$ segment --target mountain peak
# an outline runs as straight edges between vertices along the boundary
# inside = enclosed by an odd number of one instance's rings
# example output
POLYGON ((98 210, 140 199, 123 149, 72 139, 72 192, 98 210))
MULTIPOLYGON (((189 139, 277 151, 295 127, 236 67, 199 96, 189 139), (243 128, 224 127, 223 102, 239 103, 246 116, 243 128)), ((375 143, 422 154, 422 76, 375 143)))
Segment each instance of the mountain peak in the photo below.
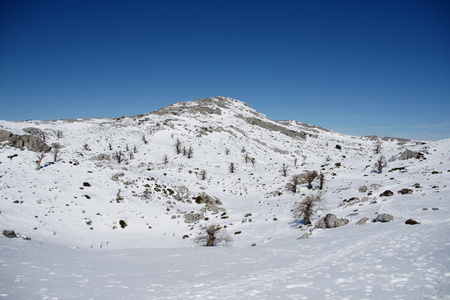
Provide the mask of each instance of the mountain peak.
POLYGON ((235 115, 239 114, 244 115, 249 114, 260 117, 265 117, 265 115, 253 109, 243 102, 232 98, 221 96, 202 98, 186 102, 177 102, 171 105, 162 108, 152 113, 160 115, 167 114, 175 115, 196 114, 209 115, 213 114, 217 115, 221 115, 226 113, 235 115))

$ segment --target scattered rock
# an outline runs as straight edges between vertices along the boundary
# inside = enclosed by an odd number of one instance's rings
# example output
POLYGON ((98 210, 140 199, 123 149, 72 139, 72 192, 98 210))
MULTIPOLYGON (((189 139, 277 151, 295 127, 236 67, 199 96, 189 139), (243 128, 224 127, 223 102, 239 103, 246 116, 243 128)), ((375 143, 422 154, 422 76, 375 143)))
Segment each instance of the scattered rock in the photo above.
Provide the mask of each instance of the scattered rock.
POLYGON ((440 209, 435 207, 431 209, 434 211, 436 211, 440 209))
POLYGON ((241 234, 243 232, 241 231, 237 231, 233 233, 236 235, 241 234))
POLYGON ((394 217, 392 215, 388 214, 378 214, 376 218, 371 221, 374 222, 389 222, 394 220, 394 217))
POLYGON ((116 181, 118 181, 120 177, 124 176, 126 174, 122 173, 118 173, 114 174, 111 178, 111 180, 116 181))
POLYGON ((8 238, 17 238, 17 236, 15 232, 13 231, 15 230, 3 230, 3 235, 8 238))
POLYGON ((386 197, 393 196, 394 194, 392 191, 388 190, 384 191, 384 192, 380 194, 380 197, 386 197))
POLYGON ((400 190, 399 189, 398 194, 400 194, 404 195, 408 194, 412 194, 413 192, 413 190, 412 189, 404 188, 400 190))
POLYGON ((370 218, 364 217, 362 218, 358 221, 357 221, 356 225, 365 225, 366 223, 369 219, 370 218))
POLYGON ((416 225, 421 223, 419 222, 418 222, 412 219, 409 219, 405 221, 405 224, 410 225, 416 225))
POLYGON ((91 186, 90 183, 86 182, 83 182, 83 186, 86 187, 90 187, 91 186))
POLYGON ((337 218, 336 215, 332 214, 327 214, 327 215, 323 217, 318 221, 315 224, 315 228, 321 228, 325 229, 326 228, 333 228, 340 227, 346 225, 349 221, 348 219, 344 218, 337 218))
POLYGON ((124 228, 128 226, 126 222, 124 220, 120 220, 119 223, 119 225, 122 227, 120 228, 124 228))

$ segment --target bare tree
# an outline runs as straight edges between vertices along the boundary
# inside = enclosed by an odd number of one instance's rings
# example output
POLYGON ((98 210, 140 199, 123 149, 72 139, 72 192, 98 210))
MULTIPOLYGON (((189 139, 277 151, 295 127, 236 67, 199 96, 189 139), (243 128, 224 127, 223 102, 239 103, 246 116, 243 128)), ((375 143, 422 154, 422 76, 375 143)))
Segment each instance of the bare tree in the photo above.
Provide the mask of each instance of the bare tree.
POLYGON ((374 166, 377 171, 381 174, 383 169, 383 168, 387 166, 387 162, 384 156, 380 156, 380 158, 375 162, 374 166))
POLYGON ((113 144, 109 143, 109 150, 112 150, 112 145, 113 144))
POLYGON ((137 147, 138 146, 134 145, 133 152, 136 153, 137 153, 137 147))
POLYGON ((145 133, 142 137, 142 142, 143 140, 144 144, 147 144, 148 142, 146 139, 145 133))
POLYGON ((121 192, 121 190, 119 189, 117 194, 116 197, 116 202, 119 203, 123 200, 123 196, 122 198, 120 194, 121 192))
POLYGON ((126 151, 128 152, 129 151, 129 147, 127 143, 126 145, 126 151))
POLYGON ((245 153, 244 158, 245 163, 248 163, 250 159, 250 157, 248 153, 245 153))
POLYGON ((56 163, 58 157, 59 151, 59 149, 57 148, 53 148, 53 154, 54 162, 56 163))
POLYGON ((229 148, 225 148, 225 154, 228 155, 229 155, 230 151, 229 148))
POLYGON ((193 153, 193 149, 191 146, 187 149, 186 154, 188 158, 188 159, 192 158, 193 153))
POLYGON ((130 160, 134 159, 134 153, 133 152, 129 152, 129 158, 130 160))
POLYGON ((306 183, 308 188, 308 189, 312 189, 312 183, 317 176, 318 175, 316 171, 306 171, 305 173, 301 175, 301 183, 306 183))
POLYGON ((294 161, 294 166, 297 166, 298 158, 295 158, 294 161))
POLYGON ((63 131, 61 130, 56 130, 56 132, 55 132, 58 139, 62 138, 63 136, 63 131))
POLYGON ((200 173, 201 179, 204 180, 206 179, 206 170, 202 170, 200 173))
POLYGON ((285 164, 283 164, 281 171, 284 177, 288 176, 287 175, 288 170, 288 166, 285 164))
POLYGON ((299 175, 294 175, 291 177, 291 181, 287 183, 286 187, 292 191, 293 193, 297 193, 297 187, 300 183, 300 180, 301 176, 299 175))
POLYGON ((209 246, 209 247, 221 245, 225 245, 231 242, 232 238, 224 231, 222 227, 216 224, 212 224, 210 225, 204 225, 200 227, 201 232, 196 236, 194 240, 197 245, 202 246, 209 246))
POLYGON ((380 154, 381 152, 381 150, 382 146, 380 141, 378 141, 375 145, 374 150, 373 148, 374 154, 380 154))
POLYGON ((83 149, 87 151, 90 151, 89 145, 86 143, 83 145, 83 149))
POLYGON ((229 165, 229 171, 230 173, 234 173, 235 171, 235 165, 232 161, 229 165))
POLYGON ((168 157, 166 154, 164 157, 164 165, 167 165, 169 161, 168 157))
POLYGON ((123 161, 123 152, 121 151, 117 151, 113 154, 113 158, 116 159, 119 164, 123 161))
POLYGON ((182 145, 181 141, 177 138, 176 143, 175 141, 175 145, 176 153, 179 154, 180 154, 182 150, 182 145))
POLYGON ((41 163, 44 157, 45 157, 45 153, 41 152, 42 153, 37 154, 37 159, 36 163, 37 165, 36 170, 39 170, 40 168, 41 163))
POLYGON ((250 159, 250 160, 253 166, 255 165, 255 158, 253 157, 251 158, 250 159))
POLYGON ((324 183, 324 179, 325 175, 322 172, 321 170, 318 176, 319 182, 319 189, 322 190, 323 188, 324 183))
POLYGON ((306 225, 311 224, 311 220, 310 219, 314 213, 316 213, 318 209, 320 209, 323 207, 324 201, 322 198, 322 194, 320 193, 316 193, 318 194, 310 194, 305 197, 300 203, 295 204, 292 211, 293 211, 294 217, 295 219, 299 219, 303 218, 304 220, 304 224, 306 225))

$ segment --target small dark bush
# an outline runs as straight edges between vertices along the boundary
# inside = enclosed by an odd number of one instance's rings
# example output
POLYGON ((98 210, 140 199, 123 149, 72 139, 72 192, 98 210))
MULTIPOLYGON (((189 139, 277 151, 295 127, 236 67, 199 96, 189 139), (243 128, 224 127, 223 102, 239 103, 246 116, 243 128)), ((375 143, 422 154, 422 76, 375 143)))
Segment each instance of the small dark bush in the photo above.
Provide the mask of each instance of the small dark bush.
POLYGON ((90 187, 91 186, 90 183, 86 182, 83 182, 83 186, 86 187, 90 187))
POLYGON ((335 148, 339 150, 343 149, 342 148, 341 146, 337 144, 335 148))

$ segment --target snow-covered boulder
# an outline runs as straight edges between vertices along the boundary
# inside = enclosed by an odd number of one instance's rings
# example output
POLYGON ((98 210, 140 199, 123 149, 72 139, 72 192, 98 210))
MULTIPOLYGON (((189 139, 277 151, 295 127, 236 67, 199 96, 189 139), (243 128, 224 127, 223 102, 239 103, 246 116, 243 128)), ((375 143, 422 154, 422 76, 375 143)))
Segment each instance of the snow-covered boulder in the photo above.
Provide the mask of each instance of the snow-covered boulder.
POLYGON ((375 222, 389 222, 394 220, 394 217, 393 216, 389 214, 384 213, 382 214, 377 215, 377 217, 372 221, 375 222))
POLYGON ((349 221, 348 219, 344 218, 337 218, 336 215, 332 214, 327 214, 327 215, 323 217, 318 221, 315 224, 315 228, 324 228, 322 229, 329 228, 333 228, 340 227, 346 225, 349 221))

